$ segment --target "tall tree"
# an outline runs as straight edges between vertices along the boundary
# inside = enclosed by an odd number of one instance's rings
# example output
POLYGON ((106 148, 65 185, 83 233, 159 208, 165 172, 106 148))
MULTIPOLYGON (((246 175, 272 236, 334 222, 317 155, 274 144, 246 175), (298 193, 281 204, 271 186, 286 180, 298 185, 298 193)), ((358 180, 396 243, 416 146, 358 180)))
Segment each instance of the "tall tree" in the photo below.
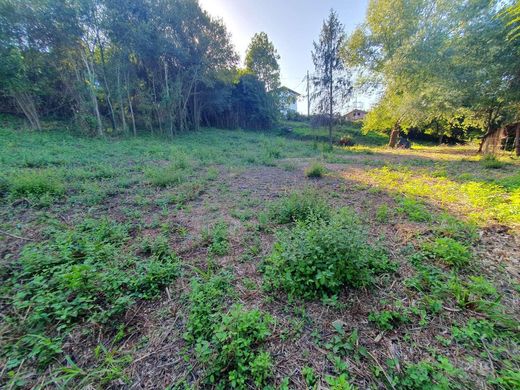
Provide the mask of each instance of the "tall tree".
POLYGON ((340 51, 346 38, 343 25, 339 20, 335 11, 331 10, 327 20, 324 21, 318 43, 314 41, 314 48, 312 55, 315 68, 315 74, 313 78, 313 100, 317 102, 318 111, 328 114, 329 118, 328 122, 329 130, 329 143, 332 148, 332 134, 335 110, 339 109, 352 92, 352 87, 351 74, 340 55, 340 51))
POLYGON ((268 92, 276 90, 280 85, 280 70, 279 63, 280 57, 275 48, 273 43, 269 40, 268 36, 265 32, 261 32, 254 35, 249 45, 246 53, 245 62, 246 69, 257 76, 265 85, 265 87, 268 92))
POLYGON ((499 17, 505 3, 499 0, 450 1, 440 0, 433 2, 422 0, 375 0, 370 2, 365 23, 355 31, 344 51, 348 60, 370 74, 366 79, 384 91, 380 102, 369 116, 365 126, 392 128, 389 145, 394 146, 401 128, 427 124, 434 120, 441 123, 454 116, 461 115, 474 124, 478 124, 486 134, 493 132, 508 116, 519 96, 519 89, 514 82, 518 80, 519 58, 519 47, 507 39, 508 29, 503 19, 499 17), (386 125, 378 120, 379 112, 386 112, 386 125), (393 125, 389 126, 388 119, 392 119, 393 125))

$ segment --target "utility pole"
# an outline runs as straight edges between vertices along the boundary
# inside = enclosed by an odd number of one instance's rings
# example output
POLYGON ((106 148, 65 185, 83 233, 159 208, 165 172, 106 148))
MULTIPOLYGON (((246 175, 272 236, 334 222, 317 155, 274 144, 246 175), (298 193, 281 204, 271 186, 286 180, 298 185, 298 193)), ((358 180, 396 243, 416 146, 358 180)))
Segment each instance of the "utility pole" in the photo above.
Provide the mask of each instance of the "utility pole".
POLYGON ((308 107, 307 114, 310 119, 310 84, 309 75, 309 71, 307 71, 307 105, 308 107))

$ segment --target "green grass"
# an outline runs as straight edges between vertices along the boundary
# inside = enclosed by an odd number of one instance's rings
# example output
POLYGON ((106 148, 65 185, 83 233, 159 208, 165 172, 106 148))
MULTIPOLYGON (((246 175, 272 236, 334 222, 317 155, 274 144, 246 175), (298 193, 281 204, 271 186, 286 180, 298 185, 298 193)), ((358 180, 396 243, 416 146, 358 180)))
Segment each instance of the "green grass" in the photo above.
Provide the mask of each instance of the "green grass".
MULTIPOLYGON (((393 387, 397 389, 485 387, 511 389, 518 387, 518 324, 515 306, 520 289, 511 279, 507 260, 488 267, 497 248, 488 241, 495 230, 482 230, 483 226, 501 224, 499 240, 510 240, 518 213, 519 177, 516 160, 499 157, 500 169, 487 169, 469 147, 426 147, 419 145, 408 151, 384 149, 387 137, 374 134, 362 135, 356 126, 337 127, 334 140, 349 136, 357 146, 327 148, 327 130, 294 125, 292 133, 233 131, 207 129, 183 134, 172 140, 151 137, 99 139, 77 137, 63 131, 23 132, 23 123, 7 130, 0 116, 0 288, 2 319, 0 343, 0 388, 101 388, 145 386, 141 380, 160 371, 166 387, 267 388, 323 387, 338 389, 393 387), (332 164, 326 180, 307 180, 298 168, 313 161, 332 164), (391 337, 408 354, 390 356, 384 340, 391 337), (487 367, 491 358, 495 371, 472 371, 471 367, 487 367), (173 356, 180 364, 161 367, 173 356)), ((499 252, 511 255, 511 240, 499 252)))
POLYGON ((271 221, 280 224, 286 224, 298 221, 305 221, 310 217, 314 217, 324 219, 329 219, 331 212, 331 208, 323 198, 316 191, 310 190, 305 190, 301 192, 294 192, 278 200, 271 203, 268 207, 268 216, 271 221))

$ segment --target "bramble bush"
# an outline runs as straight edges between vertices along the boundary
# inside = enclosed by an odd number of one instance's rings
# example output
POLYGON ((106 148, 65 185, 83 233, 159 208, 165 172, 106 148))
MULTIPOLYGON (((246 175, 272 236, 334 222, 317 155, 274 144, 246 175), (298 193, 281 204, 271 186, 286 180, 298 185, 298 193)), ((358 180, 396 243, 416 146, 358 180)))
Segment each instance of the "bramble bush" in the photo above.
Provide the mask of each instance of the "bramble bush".
POLYGON ((328 221, 312 217, 306 222, 298 222, 293 229, 280 232, 272 252, 263 265, 265 285, 268 289, 283 289, 291 296, 297 296, 307 298, 314 298, 338 293, 341 289, 347 286, 356 288, 372 284, 375 275, 395 270, 396 265, 390 262, 384 250, 372 246, 367 243, 365 234, 358 219, 349 209, 342 209, 328 221))

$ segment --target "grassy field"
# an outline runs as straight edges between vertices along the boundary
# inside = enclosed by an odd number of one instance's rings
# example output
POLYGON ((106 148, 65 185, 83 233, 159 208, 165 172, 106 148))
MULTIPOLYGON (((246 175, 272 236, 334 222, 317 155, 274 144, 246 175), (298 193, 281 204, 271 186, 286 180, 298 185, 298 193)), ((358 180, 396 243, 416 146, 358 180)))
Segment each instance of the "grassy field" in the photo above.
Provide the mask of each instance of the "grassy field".
POLYGON ((33 134, 4 124, 0 131, 0 388, 184 388, 370 389, 520 389, 520 251, 520 160, 507 156, 492 158, 475 155, 475 147, 432 147, 416 145, 410 150, 388 150, 385 137, 373 134, 364 137, 356 127, 343 127, 336 136, 350 135, 356 146, 328 148, 323 142, 326 132, 293 122, 289 134, 206 129, 170 140, 151 138, 112 140, 81 138, 59 130, 33 134))

